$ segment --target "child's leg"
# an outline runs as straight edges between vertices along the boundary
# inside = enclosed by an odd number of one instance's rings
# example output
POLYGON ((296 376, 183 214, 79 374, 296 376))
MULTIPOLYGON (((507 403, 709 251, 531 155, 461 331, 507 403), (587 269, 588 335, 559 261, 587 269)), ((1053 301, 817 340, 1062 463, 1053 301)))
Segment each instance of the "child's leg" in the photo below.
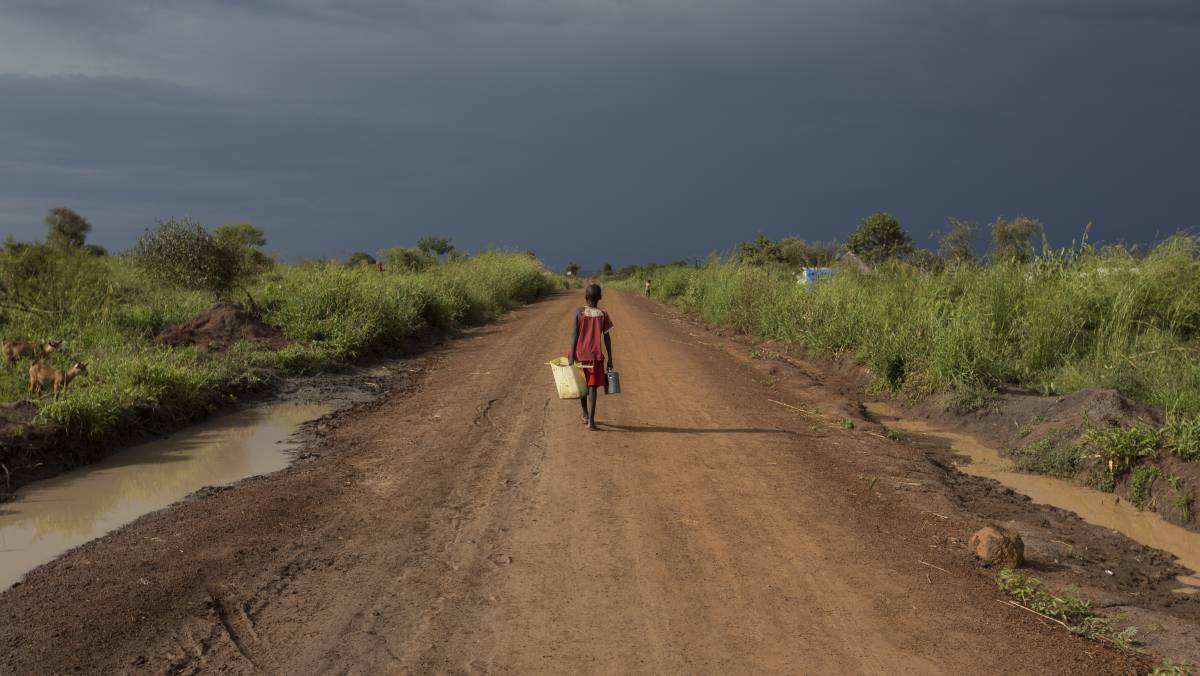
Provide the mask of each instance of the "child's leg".
POLYGON ((595 428, 595 413, 598 396, 597 387, 591 385, 588 389, 588 403, 589 405, 588 420, 589 427, 595 428))
POLYGON ((581 404, 583 421, 586 423, 588 422, 588 397, 586 393, 579 399, 581 404))

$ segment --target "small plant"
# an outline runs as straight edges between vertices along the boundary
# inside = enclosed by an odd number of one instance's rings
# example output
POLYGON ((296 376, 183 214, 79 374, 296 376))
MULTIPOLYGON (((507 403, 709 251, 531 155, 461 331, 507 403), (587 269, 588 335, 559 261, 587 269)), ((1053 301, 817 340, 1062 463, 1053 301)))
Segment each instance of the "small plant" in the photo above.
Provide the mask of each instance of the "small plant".
POLYGON ((1016 449, 1011 452, 1018 467, 1024 470, 1066 479, 1074 478, 1079 470, 1083 460, 1083 448, 1076 444, 1061 445, 1056 434, 1050 434, 1016 449))
POLYGON ((1145 509, 1151 501, 1151 492, 1155 481, 1160 478, 1164 478, 1165 474, 1156 465, 1140 465, 1133 470, 1130 476, 1130 501, 1139 509, 1145 509))
POLYGON ((1166 447, 1172 454, 1186 461, 1200 461, 1200 415, 1186 416, 1170 415, 1165 429, 1166 447))
POLYGON ((1184 483, 1182 477, 1173 475, 1165 477, 1174 492, 1168 500, 1168 505, 1176 514, 1179 519, 1185 523, 1190 521, 1192 517, 1192 506, 1193 500, 1184 483))
POLYGON ((1149 676, 1195 676, 1200 673, 1200 669, 1194 664, 1188 661, 1176 661, 1168 658, 1164 660, 1157 665, 1149 672, 1149 676))
POLYGON ((999 589, 1018 604, 1043 616, 1058 622, 1074 634, 1092 639, 1107 641, 1126 651, 1132 650, 1136 644, 1137 628, 1132 626, 1117 631, 1112 619, 1100 616, 1093 611, 1089 600, 1070 594, 1055 595, 1046 588, 1041 581, 1017 570, 1005 569, 1000 571, 997 580, 999 589))
POLYGON ((851 430, 855 428, 855 425, 853 421, 849 419, 843 419, 841 423, 841 428, 847 430, 851 430))
POLYGON ((1086 453, 1094 454, 1101 460, 1108 475, 1108 481, 1101 482, 1105 485, 1115 485, 1116 479, 1122 476, 1142 459, 1151 456, 1164 445, 1166 437, 1162 430, 1141 424, 1128 427, 1093 426, 1088 428, 1080 443, 1086 453))

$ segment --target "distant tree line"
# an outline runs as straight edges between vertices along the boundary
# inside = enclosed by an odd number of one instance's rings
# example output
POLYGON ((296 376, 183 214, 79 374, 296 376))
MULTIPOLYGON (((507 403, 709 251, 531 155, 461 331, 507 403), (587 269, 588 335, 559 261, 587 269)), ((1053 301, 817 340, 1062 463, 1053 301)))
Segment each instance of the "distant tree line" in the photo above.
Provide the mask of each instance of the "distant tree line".
MULTIPOLYGON (((982 259, 975 255, 973 242, 981 227, 973 223, 950 218, 948 230, 934 234, 938 240, 937 250, 920 248, 895 217, 885 212, 877 212, 864 219, 844 242, 814 242, 795 237, 788 237, 775 241, 760 233, 756 239, 743 242, 724 260, 753 265, 782 265, 790 267, 826 267, 848 257, 862 266, 877 266, 891 260, 902 260, 923 269, 940 269, 947 266, 969 264, 982 259)), ((991 243, 986 261, 1027 263, 1034 257, 1040 243, 1043 248, 1047 246, 1044 229, 1039 221, 1025 216, 1010 220, 1000 217, 990 224, 991 243)), ((604 263, 602 275, 618 277, 645 274, 660 267, 695 264, 680 260, 672 263, 631 266, 614 269, 610 263, 604 263)))
POLYGON ((418 240, 415 247, 392 247, 379 252, 378 258, 362 251, 353 252, 345 261, 347 267, 371 266, 380 266, 386 270, 409 272, 418 272, 439 263, 459 261, 467 258, 466 254, 453 245, 450 238, 434 236, 425 236, 418 240))

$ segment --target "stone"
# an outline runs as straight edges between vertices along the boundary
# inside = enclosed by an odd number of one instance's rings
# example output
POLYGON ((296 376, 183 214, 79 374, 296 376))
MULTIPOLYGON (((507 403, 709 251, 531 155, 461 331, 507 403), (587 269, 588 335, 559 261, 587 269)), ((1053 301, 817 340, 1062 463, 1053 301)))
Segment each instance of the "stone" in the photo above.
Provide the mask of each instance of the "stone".
POLYGON ((1024 547, 1023 542, 1019 534, 999 526, 989 525, 979 530, 971 537, 969 546, 977 559, 987 566, 997 566, 1005 568, 1013 568, 1020 567, 1024 561, 1024 547))

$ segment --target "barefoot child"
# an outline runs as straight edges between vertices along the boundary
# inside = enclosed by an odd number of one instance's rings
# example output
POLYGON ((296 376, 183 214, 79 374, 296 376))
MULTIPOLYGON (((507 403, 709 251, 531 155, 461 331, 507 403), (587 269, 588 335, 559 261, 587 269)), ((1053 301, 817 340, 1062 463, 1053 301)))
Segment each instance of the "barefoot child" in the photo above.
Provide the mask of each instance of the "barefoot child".
POLYGON ((595 284, 587 286, 585 293, 586 306, 578 309, 574 318, 572 346, 568 356, 571 363, 579 362, 583 366, 586 375, 587 395, 581 398, 582 418, 590 430, 598 430, 595 421, 595 414, 598 389, 607 386, 606 367, 604 355, 601 349, 601 338, 608 355, 608 368, 612 368, 613 362, 610 332, 614 327, 607 313, 597 307, 601 297, 601 288, 595 284))

